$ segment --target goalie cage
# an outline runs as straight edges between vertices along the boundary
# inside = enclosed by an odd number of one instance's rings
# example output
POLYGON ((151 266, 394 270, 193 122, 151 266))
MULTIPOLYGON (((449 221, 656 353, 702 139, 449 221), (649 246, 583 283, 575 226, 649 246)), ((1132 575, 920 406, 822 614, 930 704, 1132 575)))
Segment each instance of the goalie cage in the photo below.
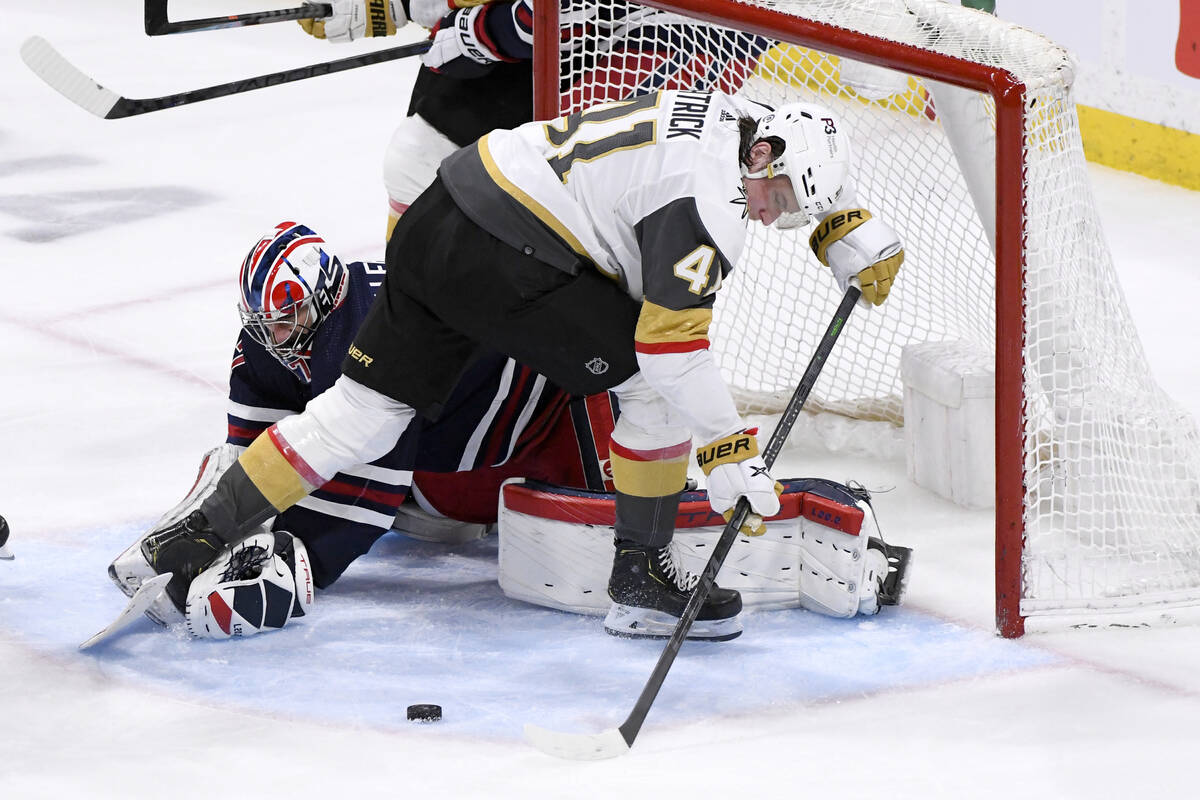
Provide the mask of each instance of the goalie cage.
MULTIPOLYGON (((948 340, 972 342, 995 354, 996 436, 995 588, 997 630, 1007 638, 1023 635, 1026 617, 1200 604, 1200 443, 1194 423, 1153 381, 1114 273, 1093 204, 1071 88, 1073 69, 1069 54, 1041 36, 989 15, 937 0, 651 0, 643 2, 565 0, 537 5, 534 60, 536 116, 547 119, 600 102, 660 88, 720 89, 774 105, 803 98, 834 106, 852 121, 855 181, 862 203, 899 230, 907 250, 906 264, 887 304, 855 322, 810 400, 811 409, 902 425, 901 349, 908 343, 948 340)), ((716 357, 744 413, 778 413, 803 366, 787 354, 807 351, 822 332, 824 311, 837 303, 834 282, 816 278, 818 266, 788 267, 810 258, 805 237, 752 226, 738 278, 721 292, 713 325, 716 357), (756 318, 755 334, 737 329, 734 320, 756 318)))

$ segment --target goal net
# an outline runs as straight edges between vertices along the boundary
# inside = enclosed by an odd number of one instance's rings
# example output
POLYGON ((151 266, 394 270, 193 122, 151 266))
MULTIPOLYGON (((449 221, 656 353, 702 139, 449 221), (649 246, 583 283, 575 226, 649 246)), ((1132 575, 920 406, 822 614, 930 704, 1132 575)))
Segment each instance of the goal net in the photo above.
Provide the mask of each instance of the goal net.
MULTIPOLYGON (((1021 635, 1025 616, 1200 603, 1200 440, 1193 420, 1156 387, 1114 273, 1095 211, 1070 87, 1074 72, 1068 54, 1041 36, 983 13, 935 0, 565 0, 537 5, 535 97, 540 118, 570 113, 593 103, 669 87, 734 92, 771 105, 806 99, 836 108, 851 125, 853 172, 861 204, 897 228, 906 247, 906 262, 885 306, 854 316, 809 400, 809 408, 902 426, 901 351, 908 344, 947 341, 972 343, 996 359, 997 626, 1005 636, 1021 635)), ((808 250, 806 237, 753 225, 737 276, 719 294, 712 331, 716 357, 744 413, 777 413, 789 397, 841 294, 808 250)))

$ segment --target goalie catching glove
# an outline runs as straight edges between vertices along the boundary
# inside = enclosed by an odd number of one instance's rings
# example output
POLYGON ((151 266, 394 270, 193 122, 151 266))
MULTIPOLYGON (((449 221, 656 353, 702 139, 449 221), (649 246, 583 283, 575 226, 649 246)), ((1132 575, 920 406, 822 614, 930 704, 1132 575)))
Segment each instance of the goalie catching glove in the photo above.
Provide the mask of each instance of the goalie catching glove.
POLYGON ((748 515, 739 532, 752 536, 762 535, 766 529, 763 518, 778 515, 780 508, 779 495, 784 488, 771 477, 763 460, 760 456, 756 435, 758 429, 749 429, 736 432, 699 448, 697 452, 697 462, 707 477, 708 501, 713 510, 723 515, 727 522, 732 518, 734 505, 739 497, 746 497, 754 514, 748 515))
POLYGON ((874 217, 865 209, 847 209, 833 212, 819 223, 810 237, 810 246, 820 262, 831 269, 840 289, 844 292, 853 281, 857 281, 862 293, 860 304, 866 307, 883 305, 904 259, 904 251, 897 234, 889 225, 874 217))
POLYGON ((289 618, 306 614, 314 598, 312 569, 303 541, 285 532, 272 532, 265 523, 249 536, 229 544, 216 535, 199 507, 216 486, 221 476, 237 459, 241 449, 229 443, 205 453, 195 482, 185 498, 159 519, 153 528, 123 551, 109 566, 109 575, 126 596, 133 596, 145 580, 169 571, 173 576, 166 588, 145 613, 163 626, 185 621, 192 635, 210 638, 248 635, 279 627, 289 618))
POLYGON ((349 42, 368 37, 391 36, 408 21, 401 0, 327 0, 333 9, 331 15, 322 19, 303 19, 298 22, 306 32, 317 38, 340 43, 349 42))
POLYGON ((250 636, 262 631, 282 628, 290 618, 304 616, 311 607, 314 599, 314 583, 306 549, 302 541, 286 532, 264 530, 224 549, 215 561, 192 580, 187 596, 185 613, 188 631, 195 637, 224 639, 234 636, 250 636))

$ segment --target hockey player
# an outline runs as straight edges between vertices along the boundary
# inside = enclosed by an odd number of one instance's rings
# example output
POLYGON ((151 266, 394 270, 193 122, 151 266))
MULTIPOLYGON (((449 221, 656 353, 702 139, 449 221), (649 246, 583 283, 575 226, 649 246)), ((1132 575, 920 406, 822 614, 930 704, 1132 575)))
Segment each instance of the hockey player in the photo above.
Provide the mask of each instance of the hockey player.
POLYGON ((383 175, 389 203, 387 233, 389 237, 400 215, 432 181, 440 160, 495 128, 510 128, 532 120, 532 11, 526 0, 335 0, 330 18, 300 21, 301 26, 312 35, 334 42, 348 42, 362 38, 390 35, 409 20, 432 30, 433 44, 425 54, 410 96, 407 116, 394 131, 384 156, 383 175))
MULTIPOLYGON (((745 428, 708 349, 708 330, 716 291, 730 275, 744 244, 747 221, 789 229, 817 221, 809 243, 842 287, 858 281, 865 305, 884 303, 903 258, 903 248, 891 227, 856 205, 850 181, 848 137, 841 116, 816 105, 797 103, 773 111, 737 97, 716 93, 665 91, 605 104, 551 122, 494 132, 443 161, 437 179, 403 216, 388 245, 386 285, 355 339, 336 385, 256 439, 192 515, 163 531, 153 567, 188 577, 210 563, 213 543, 232 544, 321 486, 346 465, 376 459, 419 416, 434 420, 444 412, 458 377, 482 344, 521 360, 577 396, 612 389, 622 409, 609 446, 616 488, 616 548, 608 589, 613 604, 604 625, 611 633, 665 635, 678 619, 695 579, 680 569, 670 545, 693 437, 713 510, 726 515, 741 496, 761 518, 779 511, 776 485, 759 456, 755 432, 745 428)), ((739 634, 741 601, 736 592, 714 587, 691 633, 699 638, 726 639, 739 634)), ((750 521, 750 534, 762 531, 759 519, 750 521)))
MULTIPOLYGON (((267 531, 259 531, 263 559, 277 559, 289 578, 299 570, 297 584, 326 588, 393 525, 416 538, 457 541, 480 537, 496 519, 500 483, 512 476, 534 476, 563 485, 601 490, 611 486, 596 455, 606 443, 614 415, 606 394, 574 400, 527 368, 495 353, 484 353, 468 367, 441 420, 413 425, 377 459, 344 468, 318 491, 277 516, 267 531)), ((184 518, 210 490, 225 469, 271 424, 303 410, 307 402, 328 389, 340 374, 340 365, 384 278, 384 264, 360 262, 343 263, 311 228, 285 221, 255 243, 241 266, 239 312, 243 323, 231 363, 227 443, 206 455, 194 488, 156 527, 184 518)), ((228 554, 225 562, 194 581, 203 586, 187 620, 195 632, 206 634, 194 617, 213 619, 211 607, 230 586, 266 585, 245 569, 229 571, 228 554)), ((110 576, 130 595, 152 573, 147 559, 156 539, 147 536, 126 550, 110 567, 110 576)), ((190 585, 177 583, 153 611, 159 622, 177 620, 190 585)), ((290 617, 278 614, 270 619, 280 626, 290 617)), ((242 620, 242 636, 256 628, 242 620)))
MULTIPOLYGON (((383 174, 389 204, 387 233, 389 237, 401 214, 433 180, 441 160, 494 129, 515 127, 533 119, 532 71, 533 11, 531 0, 339 0, 331 4, 332 15, 322 20, 301 20, 302 27, 313 35, 336 43, 392 34, 409 19, 433 31, 431 49, 425 53, 412 90, 407 117, 396 127, 385 152, 383 174)), ((734 93, 754 69, 757 58, 771 43, 765 38, 723 29, 705 29, 701 35, 690 22, 654 9, 616 4, 603 8, 581 3, 570 9, 568 22, 587 37, 607 43, 586 67, 591 79, 566 88, 566 101, 574 108, 650 91, 691 85, 734 93), (744 56, 717 61, 696 44, 696 36, 729 39, 724 49, 744 56)))

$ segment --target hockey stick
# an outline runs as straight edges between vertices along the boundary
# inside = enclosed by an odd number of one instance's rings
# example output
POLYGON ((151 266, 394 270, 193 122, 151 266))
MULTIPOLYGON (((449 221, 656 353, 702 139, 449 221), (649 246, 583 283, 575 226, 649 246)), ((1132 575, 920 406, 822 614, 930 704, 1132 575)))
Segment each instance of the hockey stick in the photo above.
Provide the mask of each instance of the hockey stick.
MULTIPOLYGON (((556 732, 530 724, 525 725, 524 733, 529 742, 546 753, 563 758, 579 760, 596 760, 615 757, 629 751, 703 603, 713 587, 717 575, 742 525, 750 514, 749 502, 743 497, 737 502, 733 515, 723 531, 679 620, 632 711, 619 727, 596 734, 579 734, 556 732)), ((768 469, 774 463, 861 292, 857 286, 851 286, 846 291, 832 321, 819 344, 768 443, 762 457, 768 469)))
POLYGON ((429 49, 430 41, 423 41, 391 48, 189 91, 152 98, 126 98, 102 86, 68 61, 43 38, 35 36, 25 40, 20 50, 21 59, 42 80, 72 102, 91 113, 106 119, 124 118, 291 82, 334 73, 420 54, 429 49))
POLYGON ((168 0, 145 0, 145 31, 148 36, 154 36, 221 29, 300 19, 324 19, 332 14, 331 5, 307 3, 297 8, 250 13, 217 17, 170 22, 167 17, 168 0))

